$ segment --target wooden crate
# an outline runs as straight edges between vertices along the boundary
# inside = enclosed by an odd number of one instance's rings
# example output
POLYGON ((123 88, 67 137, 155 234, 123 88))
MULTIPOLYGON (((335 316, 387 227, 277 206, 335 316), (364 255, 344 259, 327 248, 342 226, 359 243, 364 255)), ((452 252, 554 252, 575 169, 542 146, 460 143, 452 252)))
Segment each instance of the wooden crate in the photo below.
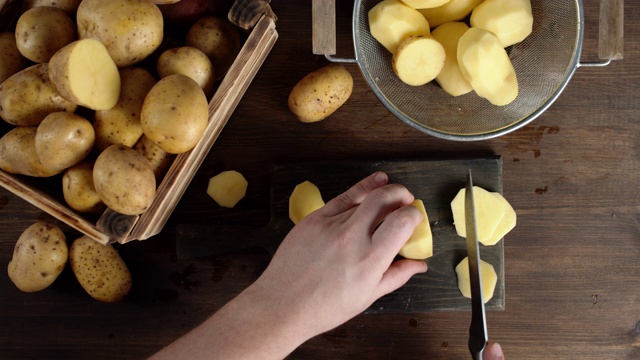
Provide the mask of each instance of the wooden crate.
MULTIPOLYGON (((177 156, 172 165, 158 187, 156 197, 150 208, 144 214, 133 216, 120 214, 109 209, 98 219, 90 219, 70 209, 64 202, 61 195, 61 184, 56 192, 55 186, 44 184, 47 180, 8 174, 0 169, 0 185, 30 203, 82 233, 103 244, 115 242, 124 243, 134 240, 145 240, 160 232, 170 216, 196 172, 205 158, 278 38, 275 23, 277 18, 269 6, 269 1, 261 0, 236 0, 229 13, 229 20, 242 30, 247 31, 248 35, 236 59, 219 85, 209 104, 209 122, 201 141, 191 150, 177 156)), ((16 11, 21 8, 22 1, 0 0, 0 23, 5 24, 14 23, 18 17, 16 11)))

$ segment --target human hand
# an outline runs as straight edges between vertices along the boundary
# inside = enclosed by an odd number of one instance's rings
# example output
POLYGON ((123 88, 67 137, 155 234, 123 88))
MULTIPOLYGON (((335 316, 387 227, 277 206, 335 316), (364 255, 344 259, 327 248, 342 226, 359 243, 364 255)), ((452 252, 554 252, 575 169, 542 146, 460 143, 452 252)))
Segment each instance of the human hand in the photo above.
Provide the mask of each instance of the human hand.
POLYGON ((496 343, 488 343, 483 353, 483 356, 485 360, 505 360, 500 344, 496 343))
POLYGON ((252 286, 251 292, 257 292, 264 301, 270 301, 275 312, 284 307, 286 313, 280 314, 290 321, 297 322, 302 341, 340 325, 363 311, 380 297, 402 286, 413 275, 428 270, 424 261, 403 259, 393 262, 394 258, 422 219, 422 214, 410 204, 415 198, 405 187, 395 184, 388 185, 388 175, 377 171, 299 222, 286 237, 263 274, 252 286))

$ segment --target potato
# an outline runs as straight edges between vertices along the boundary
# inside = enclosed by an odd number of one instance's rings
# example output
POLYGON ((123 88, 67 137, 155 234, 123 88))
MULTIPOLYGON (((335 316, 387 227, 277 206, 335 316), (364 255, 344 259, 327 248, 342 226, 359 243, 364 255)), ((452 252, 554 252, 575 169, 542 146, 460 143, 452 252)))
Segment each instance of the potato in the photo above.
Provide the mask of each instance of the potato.
MULTIPOLYGON (((474 186, 474 201, 476 216, 477 237, 479 242, 486 246, 494 245, 515 226, 516 220, 516 214, 512 207, 508 202, 501 194, 489 192, 477 186, 474 186)), ((465 195, 466 191, 463 187, 458 193, 451 203, 451 207, 456 231, 459 236, 466 237, 465 208, 465 195)))
POLYGON ((413 35, 407 37, 398 44, 392 59, 392 69, 399 79, 406 84, 413 86, 421 86, 433 80, 439 74, 445 63, 446 56, 445 50, 441 44, 432 37, 427 35, 413 35))
POLYGON ((13 75, 27 67, 28 63, 27 59, 23 57, 17 47, 15 34, 11 32, 0 32, 0 84, 13 75))
POLYGON ((173 74, 162 79, 150 90, 143 103, 141 114, 141 123, 144 134, 151 140, 167 152, 173 154, 182 153, 192 149, 198 142, 202 136, 208 123, 208 104, 205 94, 195 81, 185 75, 173 74))
POLYGON ((169 154, 145 136, 142 136, 135 145, 134 149, 148 161, 151 168, 154 173, 156 180, 156 184, 159 184, 171 166, 175 158, 175 154, 169 154))
POLYGON ((93 298, 99 301, 111 303, 118 302, 124 299, 130 291, 132 286, 132 276, 127 266, 116 250, 112 245, 103 245, 93 240, 85 235, 75 240, 72 244, 69 250, 69 259, 72 270, 83 289, 93 298))
POLYGON ((491 32, 482 29, 471 27, 459 40, 457 57, 461 72, 477 94, 497 106, 503 106, 512 102, 518 96, 518 83, 515 71, 508 55, 497 36, 491 32))
POLYGON ((188 76, 195 81, 203 90, 208 98, 212 97, 216 78, 214 69, 212 64, 208 57, 201 51, 194 47, 187 46, 170 49, 162 53, 158 60, 157 67, 157 71, 161 78, 174 74, 180 74, 188 76))
POLYGON ((470 14, 474 8, 485 0, 450 0, 441 6, 433 8, 421 9, 419 10, 428 22, 432 28, 448 22, 453 22, 462 20, 470 14))
POLYGON ((288 99, 288 108, 295 114, 299 121, 308 123, 320 121, 328 117, 341 107, 350 98, 353 88, 353 78, 347 69, 342 64, 329 64, 303 77, 293 88, 288 99))
POLYGON ((199 0, 181 0, 172 4, 160 4, 156 1, 162 13, 165 20, 172 23, 183 26, 189 26, 193 24, 207 13, 210 7, 221 1, 199 0))
POLYGON ((241 41, 239 32, 229 20, 211 16, 207 16, 200 19, 190 28, 185 41, 186 45, 194 47, 200 50, 208 56, 213 66, 215 74, 218 78, 222 78, 226 73, 234 61, 241 47, 241 41))
POLYGON ((470 19, 470 23, 472 27, 477 27, 494 33, 500 40, 505 48, 522 41, 531 34, 533 25, 533 18, 530 0, 487 0, 473 9, 470 19))
POLYGON ((436 79, 439 85, 449 94, 453 96, 458 96, 466 94, 474 90, 469 83, 464 77, 460 69, 457 58, 458 39, 470 28, 463 22, 451 22, 440 25, 432 31, 431 35, 443 46, 446 55, 446 59, 443 67, 436 79))
POLYGON ((66 13, 70 15, 75 15, 79 5, 82 0, 27 0, 27 8, 40 7, 40 6, 49 7, 54 7, 62 10, 66 13))
POLYGON ((16 243, 12 258, 8 265, 8 275, 17 288, 24 292, 34 292, 42 290, 50 286, 64 269, 68 258, 68 251, 65 235, 58 226, 45 222, 37 222, 26 229, 21 235, 16 243))
POLYGON ((77 105, 65 99, 59 95, 53 83, 49 79, 48 64, 38 64, 27 68, 15 74, 0 84, 0 116, 7 122, 13 125, 20 126, 34 126, 39 124, 48 114, 59 111, 75 112, 77 105))
POLYGON ((116 144, 120 144, 133 147, 143 134, 142 126, 140 120, 143 101, 150 90, 157 81, 150 72, 145 69, 136 67, 126 67, 119 70, 121 82, 121 87, 119 99, 115 106, 110 109, 96 111, 93 124, 96 135, 96 141, 95 146, 98 151, 102 151, 111 145, 116 144))
POLYGON ((242 174, 233 170, 224 171, 210 179, 207 190, 207 194, 219 205, 223 207, 232 208, 245 196, 248 184, 248 183, 242 174))
POLYGON ((424 204, 422 200, 416 199, 411 205, 415 207, 422 213, 424 217, 422 221, 415 229, 412 235, 399 251, 399 255, 409 259, 417 259, 421 260, 433 256, 433 238, 427 213, 424 204))
POLYGON ((160 45, 162 41, 164 24, 162 14, 156 5, 150 0, 83 0, 78 8, 77 13, 77 20, 78 32, 80 39, 92 38, 100 41, 105 45, 110 56, 118 67, 129 66, 141 61, 154 52, 160 45))
POLYGON ((71 19, 63 10, 51 7, 36 7, 28 10, 21 15, 16 25, 15 33, 17 46, 22 55, 32 61, 38 63, 47 63, 57 51, 77 39, 75 23, 71 19))
POLYGON ((117 68, 103 44, 95 39, 84 39, 73 42, 60 50, 49 61, 49 75, 57 90, 62 97, 76 104, 95 110, 108 110, 115 106, 119 98, 121 87, 121 79, 117 68))
POLYGON ((112 145, 101 153, 95 161, 93 173, 93 180, 96 191, 104 203, 111 209, 124 215, 138 215, 147 210, 155 198, 156 188, 155 177, 147 160, 134 150, 124 145, 112 145))
POLYGON ((35 143, 37 128, 36 126, 15 127, 5 134, 0 140, 0 169, 10 173, 38 177, 49 177, 59 173, 64 169, 58 169, 50 168, 39 161, 36 150, 35 143))
POLYGON ((92 124, 87 120, 82 117, 72 113, 64 112, 56 112, 47 116, 37 128, 35 139, 35 146, 37 155, 40 162, 50 168, 63 170, 80 162, 87 156, 93 147, 95 139, 95 134, 92 124))
POLYGON ((66 202, 73 210, 83 213, 94 214, 101 214, 106 210, 106 206, 102 201, 99 195, 96 191, 93 181, 93 163, 89 161, 84 161, 67 169, 62 178, 62 185, 63 195, 66 202))
MULTIPOLYGON (((493 297, 498 278, 494 267, 490 264, 481 259, 479 262, 480 280, 482 288, 483 301, 486 303, 493 297)), ((468 257, 465 257, 455 268, 458 280, 458 287, 463 296, 467 298, 471 298, 471 290, 468 257)))
POLYGON ((408 6, 399 0, 383 0, 369 10, 368 15, 369 24, 371 35, 391 53, 395 53, 396 48, 399 43, 408 36, 417 35, 430 35, 430 30, 429 23, 419 11, 408 6))
POLYGON ((309 214, 324 206, 325 204, 320 192, 316 185, 308 181, 306 181, 297 185, 290 196, 289 201, 289 217, 292 222, 296 224, 309 214))
POLYGON ((415 9, 418 9, 433 8, 441 6, 450 1, 448 0, 402 0, 402 2, 411 7, 415 9))

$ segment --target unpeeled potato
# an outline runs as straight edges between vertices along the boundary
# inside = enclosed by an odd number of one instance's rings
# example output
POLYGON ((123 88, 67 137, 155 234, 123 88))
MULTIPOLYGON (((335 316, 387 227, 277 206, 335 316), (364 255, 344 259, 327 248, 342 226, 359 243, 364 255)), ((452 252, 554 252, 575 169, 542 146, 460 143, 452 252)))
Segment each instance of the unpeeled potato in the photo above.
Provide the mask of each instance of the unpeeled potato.
POLYGON ((34 7, 24 12, 17 21, 15 32, 16 42, 21 54, 30 60, 37 63, 47 63, 55 53, 59 50, 77 39, 75 23, 71 19, 63 10, 52 7, 34 7))
POLYGON ((50 168, 64 170, 82 161, 89 153, 93 147, 95 139, 95 133, 92 124, 87 120, 80 116, 73 113, 65 112, 56 112, 47 116, 37 128, 35 140, 36 153, 40 162, 50 168))
POLYGON ((106 206, 101 199, 95 188, 93 180, 93 163, 89 161, 84 161, 67 169, 64 173, 62 180, 63 197, 68 205, 74 210, 82 213, 97 214, 101 214, 106 210, 106 206))

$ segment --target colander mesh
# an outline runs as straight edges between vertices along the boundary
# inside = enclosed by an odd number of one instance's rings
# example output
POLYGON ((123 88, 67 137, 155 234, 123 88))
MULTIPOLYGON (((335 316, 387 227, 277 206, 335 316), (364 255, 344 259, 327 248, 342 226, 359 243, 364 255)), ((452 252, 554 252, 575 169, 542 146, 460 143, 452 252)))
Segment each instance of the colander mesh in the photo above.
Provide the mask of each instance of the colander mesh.
POLYGON ((423 86, 415 87, 404 84, 395 75, 391 67, 391 54, 370 35, 367 12, 381 0, 362 0, 354 7, 354 43, 357 60, 364 77, 384 105, 399 118, 410 125, 436 136, 448 138, 482 137, 487 138, 535 118, 537 110, 550 106, 575 70, 580 48, 580 18, 578 1, 532 0, 532 8, 534 20, 533 32, 526 40, 507 49, 516 72, 519 84, 519 95, 511 104, 500 107, 493 105, 473 92, 454 98, 443 91, 435 81, 423 86))

